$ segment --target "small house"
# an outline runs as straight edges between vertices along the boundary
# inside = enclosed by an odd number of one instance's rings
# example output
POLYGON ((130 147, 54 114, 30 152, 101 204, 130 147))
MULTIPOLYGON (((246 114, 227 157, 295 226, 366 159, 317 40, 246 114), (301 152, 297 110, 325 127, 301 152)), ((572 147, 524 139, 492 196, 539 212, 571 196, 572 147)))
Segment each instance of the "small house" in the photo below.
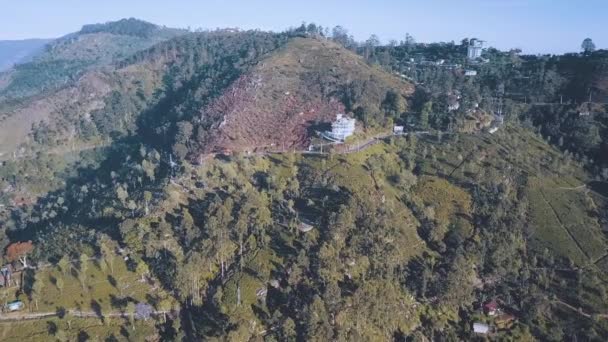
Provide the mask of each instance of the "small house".
POLYGON ((336 119, 332 124, 332 130, 324 132, 323 135, 326 139, 337 142, 344 142, 345 139, 353 134, 355 130, 355 126, 356 120, 348 117, 343 114, 337 114, 336 119))
POLYGON ((11 302, 6 305, 7 310, 10 312, 18 311, 22 309, 23 307, 23 302, 19 300, 18 300, 11 302))
POLYGON ((492 134, 493 134, 497 132, 499 128, 495 126, 493 128, 492 126, 489 130, 489 133, 492 134))
POLYGON ((311 231, 314 227, 312 225, 302 222, 298 225, 298 230, 301 232, 305 233, 311 231))
POLYGON ((465 72, 465 76, 477 76, 477 71, 475 70, 466 70, 465 72))
POLYGON ((394 126, 393 129, 393 134, 398 135, 400 135, 404 133, 404 126, 394 126))
POLYGON ((493 300, 483 305, 483 309, 484 313, 490 316, 494 316, 498 314, 498 304, 496 300, 493 300))
POLYGON ((484 335, 489 333, 490 332, 490 328, 489 325, 483 323, 475 322, 473 325, 473 329, 474 333, 478 334, 482 334, 484 335))

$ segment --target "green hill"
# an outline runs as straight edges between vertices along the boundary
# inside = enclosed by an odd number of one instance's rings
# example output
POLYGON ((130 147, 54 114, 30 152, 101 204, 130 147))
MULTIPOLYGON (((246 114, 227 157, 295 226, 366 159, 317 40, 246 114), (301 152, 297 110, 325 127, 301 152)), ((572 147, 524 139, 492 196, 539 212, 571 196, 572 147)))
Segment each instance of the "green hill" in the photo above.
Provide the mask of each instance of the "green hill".
POLYGON ((138 51, 147 49, 155 44, 187 32, 187 31, 160 27, 153 24, 134 19, 124 19, 119 21, 95 25, 87 25, 80 31, 52 41, 29 62, 16 65, 13 70, 7 71, 9 81, 4 85, 0 81, 0 100, 13 99, 21 99, 61 87, 77 80, 84 71, 105 65, 130 56, 138 51))
MULTIPOLYGON (((42 94, 33 103, 7 102, 3 130, 15 136, 0 170, 2 245, 31 240, 36 247, 27 257, 34 267, 61 259, 108 255, 107 246, 113 244, 123 257, 125 277, 147 272, 155 282, 148 292, 179 303, 180 313, 134 324, 147 335, 169 340, 372 340, 476 340, 471 324, 482 321, 496 328, 493 338, 504 340, 563 340, 572 337, 595 341, 608 336, 606 209, 605 184, 583 158, 562 151, 513 114, 492 133, 480 129, 466 134, 438 122, 449 116, 431 104, 416 112, 421 90, 306 27, 281 33, 223 30, 185 34, 159 43, 98 69, 88 71, 68 86, 42 94), (333 115, 343 111, 357 119, 357 131, 345 144, 308 152, 307 144, 316 140, 314 131, 331 123, 333 115), (23 121, 33 112, 40 118, 17 134, 17 123, 23 121), (495 299, 500 315, 485 314, 483 305, 495 299), (391 135, 394 123, 409 123, 405 135, 391 135)), ((113 307, 105 298, 120 293, 100 265, 85 267, 100 285, 65 298, 59 288, 46 286, 47 303, 39 302, 42 308, 96 300, 104 313, 113 307)), ((121 34, 129 39, 150 35, 151 25, 128 22, 87 27, 85 35, 121 34)), ((110 320, 105 331, 92 323, 89 331, 103 338, 129 328, 130 321, 110 320)), ((126 290, 135 302, 156 302, 146 295, 146 284, 135 281, 126 290)), ((18 264, 14 249, 6 248, 6 258, 18 264)), ((72 53, 67 46, 56 52, 68 59, 72 53)), ((82 282, 76 269, 70 286, 82 282)), ((46 275, 57 278, 59 270, 49 270, 46 275)), ((13 328, 5 336, 20 337, 13 328)))

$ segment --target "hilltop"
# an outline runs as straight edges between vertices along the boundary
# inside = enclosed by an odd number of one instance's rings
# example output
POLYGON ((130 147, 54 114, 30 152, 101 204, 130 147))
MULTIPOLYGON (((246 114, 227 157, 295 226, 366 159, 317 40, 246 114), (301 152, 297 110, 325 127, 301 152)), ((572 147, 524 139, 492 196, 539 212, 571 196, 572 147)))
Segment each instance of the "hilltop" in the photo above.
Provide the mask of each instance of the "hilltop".
MULTIPOLYGON (((573 337, 595 341, 608 337, 607 187, 584 156, 574 154, 530 122, 530 108, 509 101, 504 117, 486 97, 496 91, 496 78, 504 76, 511 90, 526 70, 505 67, 502 75, 485 63, 475 80, 458 73, 412 68, 424 82, 413 83, 378 62, 383 55, 369 46, 362 47, 365 59, 313 24, 284 32, 222 30, 181 34, 142 49, 98 55, 101 64, 81 69, 72 81, 61 82, 31 97, 1 101, 0 146, 6 153, 0 169, 0 243, 9 261, 19 267, 14 246, 34 246, 27 254, 28 286, 8 294, 49 311, 52 305, 88 306, 116 318, 106 322, 103 315, 69 318, 98 336, 176 340, 415 340, 473 340, 481 337, 472 330, 474 323, 488 324, 497 340, 563 340, 573 337), (355 117, 358 129, 344 144, 308 152, 308 143, 340 113, 355 117), (162 313, 167 305, 175 310, 170 315, 136 323, 124 316, 136 303, 148 304, 162 313), (479 113, 492 120, 493 129, 455 127, 463 120, 479 113), (118 253, 123 261, 118 269, 128 293, 101 261, 118 253), (61 278, 72 288, 80 287, 76 301, 62 296, 61 278), (70 276, 60 265, 65 258, 80 259, 70 276), (404 133, 393 134, 394 124, 405 126, 404 133), (458 109, 447 108, 453 98, 460 102, 458 109), (490 304, 499 313, 495 317, 485 309, 490 304), (44 293, 48 301, 36 303, 44 293)), ((148 23, 128 21, 83 27, 80 37, 56 48, 51 59, 69 61, 97 58, 70 46, 105 37, 148 40, 162 30, 148 23)), ((556 92, 557 75, 543 69, 544 81, 535 101, 544 101, 556 92)), ((0 329, 15 340, 31 336, 1 324, 0 329)), ((49 322, 76 335, 68 321, 53 317, 49 322)), ((34 334, 49 338, 56 333, 32 323, 34 334)), ((553 128, 557 121, 547 119, 544 123, 553 128)))
POLYGON ((307 147, 313 132, 310 128, 321 123, 331 123, 337 113, 372 111, 379 112, 387 94, 392 91, 405 101, 413 92, 413 86, 376 67, 369 66, 361 57, 335 43, 324 39, 306 38, 295 38, 273 54, 262 59, 219 97, 201 111, 201 115, 222 118, 220 122, 212 128, 211 138, 201 142, 207 151, 251 151, 275 146, 288 149, 301 149, 307 147))
POLYGON ((146 49, 158 43, 187 32, 183 30, 165 28, 135 19, 124 19, 116 22, 84 26, 79 32, 73 33, 49 42, 26 62, 19 64, 0 75, 0 99, 21 99, 36 95, 42 92, 59 88, 77 80, 84 71, 109 64, 116 61, 130 56, 138 51, 146 49))

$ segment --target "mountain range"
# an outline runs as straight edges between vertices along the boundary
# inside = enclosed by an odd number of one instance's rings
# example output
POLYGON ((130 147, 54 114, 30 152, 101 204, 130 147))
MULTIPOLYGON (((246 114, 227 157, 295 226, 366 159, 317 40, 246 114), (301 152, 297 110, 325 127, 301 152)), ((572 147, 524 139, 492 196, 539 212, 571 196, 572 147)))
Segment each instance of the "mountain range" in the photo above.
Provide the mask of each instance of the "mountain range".
POLYGON ((607 156, 606 51, 562 56, 523 56, 488 48, 480 60, 467 60, 467 43, 377 45, 356 43, 338 34, 327 38, 324 29, 311 23, 281 32, 229 29, 196 32, 167 28, 132 18, 84 26, 80 31, 7 54, 14 65, 0 74, 0 244, 17 282, 5 289, 7 301, 21 302, 28 309, 6 314, 17 322, 0 322, 0 334, 8 340, 56 339, 290 341, 444 341, 492 338, 503 340, 604 340, 608 335, 607 156), (355 121, 355 130, 343 142, 327 141, 321 133, 331 129, 338 114, 355 121))

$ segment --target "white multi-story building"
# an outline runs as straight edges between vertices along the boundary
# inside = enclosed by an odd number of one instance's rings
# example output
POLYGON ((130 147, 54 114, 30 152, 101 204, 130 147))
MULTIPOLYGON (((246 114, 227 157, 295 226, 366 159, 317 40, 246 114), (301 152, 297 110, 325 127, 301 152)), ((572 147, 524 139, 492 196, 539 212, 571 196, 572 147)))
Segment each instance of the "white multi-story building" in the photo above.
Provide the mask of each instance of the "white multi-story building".
POLYGON ((468 53, 468 59, 470 60, 474 60, 481 57, 481 55, 483 47, 483 41, 474 38, 470 40, 467 53, 468 53))
POLYGON ((336 121, 332 123, 332 130, 324 133, 324 137, 330 140, 335 141, 343 141, 354 133, 356 120, 353 118, 349 118, 341 114, 337 114, 336 121))

